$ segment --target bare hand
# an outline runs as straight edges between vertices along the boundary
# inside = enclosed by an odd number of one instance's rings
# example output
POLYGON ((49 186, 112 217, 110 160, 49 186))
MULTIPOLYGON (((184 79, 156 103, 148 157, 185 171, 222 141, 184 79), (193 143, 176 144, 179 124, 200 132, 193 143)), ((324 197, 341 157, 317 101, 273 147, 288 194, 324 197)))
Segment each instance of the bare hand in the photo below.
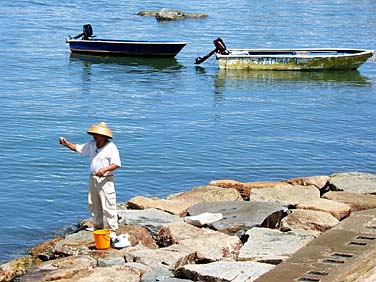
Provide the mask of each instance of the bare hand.
POLYGON ((59 138, 59 143, 65 146, 69 143, 68 142, 66 138, 62 137, 59 138))
POLYGON ((101 177, 103 177, 107 171, 103 168, 99 170, 98 170, 96 174, 96 176, 101 177))

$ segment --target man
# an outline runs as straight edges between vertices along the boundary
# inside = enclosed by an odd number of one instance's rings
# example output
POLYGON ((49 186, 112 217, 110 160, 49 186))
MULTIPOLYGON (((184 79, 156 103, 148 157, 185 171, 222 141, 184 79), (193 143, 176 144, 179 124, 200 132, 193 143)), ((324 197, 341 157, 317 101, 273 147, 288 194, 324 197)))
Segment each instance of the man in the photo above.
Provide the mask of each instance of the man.
POLYGON ((93 136, 93 140, 81 145, 69 142, 66 138, 60 136, 59 143, 73 151, 77 152, 81 155, 89 156, 91 161, 90 170, 89 190, 88 195, 88 205, 93 217, 94 230, 108 228, 112 231, 112 235, 116 234, 118 227, 117 217, 116 198, 114 183, 114 171, 121 166, 121 162, 119 152, 117 146, 109 140, 113 137, 112 132, 103 121, 99 123, 92 125, 88 128, 87 133, 93 136))

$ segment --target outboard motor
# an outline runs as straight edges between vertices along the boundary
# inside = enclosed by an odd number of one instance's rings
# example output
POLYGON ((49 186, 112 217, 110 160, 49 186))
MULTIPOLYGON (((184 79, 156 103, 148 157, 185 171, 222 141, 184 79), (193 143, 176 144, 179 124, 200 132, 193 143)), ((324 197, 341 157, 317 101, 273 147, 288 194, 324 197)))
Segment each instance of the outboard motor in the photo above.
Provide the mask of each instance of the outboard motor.
POLYGON ((73 38, 73 39, 77 39, 82 37, 84 40, 88 40, 93 34, 93 30, 91 25, 90 24, 87 24, 83 25, 83 32, 74 37, 73 38))
POLYGON ((218 38, 213 41, 213 42, 216 48, 217 53, 219 53, 223 55, 228 55, 229 53, 229 52, 226 47, 226 46, 221 38, 218 38))
POLYGON ((206 60, 215 53, 218 53, 224 55, 228 55, 229 53, 229 52, 226 47, 226 46, 221 38, 218 38, 213 41, 213 42, 215 46, 215 49, 203 57, 197 57, 195 61, 195 64, 199 64, 205 61, 206 60))
POLYGON ((88 40, 90 38, 88 37, 92 37, 93 33, 93 30, 91 25, 89 24, 85 24, 87 25, 83 25, 83 38, 84 40, 88 40))

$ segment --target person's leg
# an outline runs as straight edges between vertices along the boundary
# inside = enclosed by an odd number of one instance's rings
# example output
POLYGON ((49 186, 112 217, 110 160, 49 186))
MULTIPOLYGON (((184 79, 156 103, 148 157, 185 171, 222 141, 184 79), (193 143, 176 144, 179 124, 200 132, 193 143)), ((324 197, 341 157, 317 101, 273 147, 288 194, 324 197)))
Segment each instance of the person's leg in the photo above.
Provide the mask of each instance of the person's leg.
POLYGON ((103 217, 103 213, 102 202, 100 196, 100 186, 98 181, 98 177, 94 176, 90 176, 88 198, 88 206, 91 213, 93 217, 93 225, 95 230, 98 229, 102 229, 104 228, 103 217))
POLYGON ((113 176, 107 176, 103 182, 103 185, 101 191, 101 196, 103 212, 103 220, 108 226, 111 231, 116 232, 118 228, 117 206, 116 205, 116 196, 113 176))

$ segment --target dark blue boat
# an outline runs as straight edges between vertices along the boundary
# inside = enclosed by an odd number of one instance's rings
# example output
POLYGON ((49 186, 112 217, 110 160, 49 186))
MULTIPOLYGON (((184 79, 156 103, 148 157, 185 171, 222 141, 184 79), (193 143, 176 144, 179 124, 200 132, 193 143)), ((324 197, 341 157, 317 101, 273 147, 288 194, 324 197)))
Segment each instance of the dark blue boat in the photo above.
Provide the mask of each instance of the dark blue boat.
POLYGON ((102 39, 97 39, 92 36, 92 28, 89 24, 83 26, 83 33, 80 34, 74 37, 69 37, 66 41, 69 45, 70 49, 72 53, 92 54, 101 55, 127 56, 144 57, 158 57, 173 58, 180 52, 187 43, 188 42, 168 41, 144 41, 124 40, 102 39))

